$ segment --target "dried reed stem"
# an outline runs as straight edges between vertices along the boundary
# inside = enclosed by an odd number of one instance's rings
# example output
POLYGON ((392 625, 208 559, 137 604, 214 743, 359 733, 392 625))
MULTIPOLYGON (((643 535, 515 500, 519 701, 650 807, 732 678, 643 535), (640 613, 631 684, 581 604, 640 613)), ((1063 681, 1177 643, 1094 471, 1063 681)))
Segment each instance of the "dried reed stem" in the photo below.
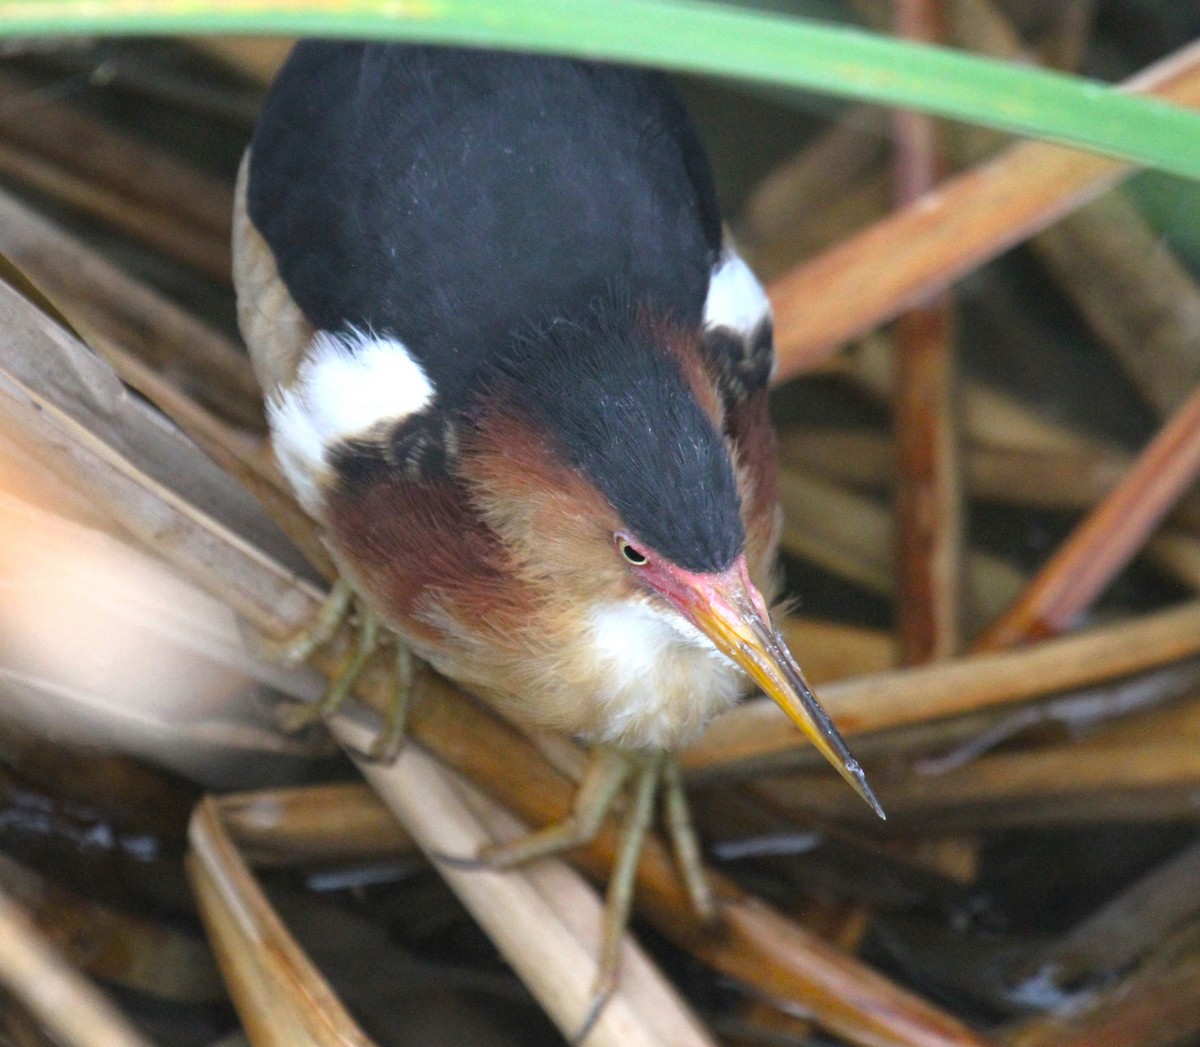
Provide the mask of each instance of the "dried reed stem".
MULTIPOLYGON (((875 777, 876 788, 889 816, 889 828, 899 832, 943 833, 954 830, 1040 824, 1061 818, 1063 809, 1070 808, 1072 821, 1110 822, 1123 798, 1143 802, 1141 814, 1121 813, 1126 820, 1195 818, 1194 806, 1189 799, 1200 786, 1200 707, 1191 701, 1178 708, 1168 708, 1119 722, 1084 740, 985 755, 943 773, 926 774, 916 770, 875 777)), ((759 780, 748 786, 753 795, 766 799, 775 809, 799 815, 814 814, 829 820, 869 825, 849 799, 841 795, 834 781, 822 773, 759 780)))
POLYGON ((1200 918, 1200 896, 1195 889, 1200 880, 1200 844, 1193 843, 1178 854, 1149 872, 1074 927, 1065 935, 1025 959, 1015 973, 1017 977, 1035 977, 1046 971, 1058 985, 1072 986, 1125 968, 1151 951, 1175 929, 1200 918))
POLYGON ((1200 539, 1191 534, 1163 530, 1151 537, 1144 550, 1145 557, 1162 571, 1194 591, 1200 592, 1200 539))
POLYGON ((231 263, 228 243, 183 224, 173 214, 149 212, 137 202, 127 200, 71 170, 63 168, 0 141, 0 177, 50 199, 177 261, 189 266, 217 281, 227 281, 231 263))
MULTIPOLYGON (((705 931, 691 914, 687 898, 666 848, 652 838, 644 850, 639 868, 638 907, 657 928, 716 969, 764 994, 803 1006, 819 1024, 853 1042, 865 1044, 979 1044, 979 1040, 955 1020, 899 988, 850 957, 813 936, 714 873, 709 875, 721 904, 722 922, 716 931, 705 931)), ((428 679, 414 710, 413 731, 439 758, 487 787, 489 793, 532 825, 561 819, 569 811, 574 787, 542 763, 533 745, 515 730, 455 699, 453 688, 438 679, 428 679)), ((615 852, 616 830, 610 824, 579 857, 584 868, 597 878, 606 875, 615 852)))
POLYGON ((296 504, 290 493, 265 439, 231 429, 201 405, 181 391, 161 374, 106 339, 94 339, 96 348, 126 384, 144 396, 168 417, 215 462, 246 489, 260 505, 266 507, 280 528, 303 553, 306 560, 328 578, 336 573, 328 552, 315 536, 310 520, 296 504))
MULTIPOLYGON (((783 549, 885 597, 894 593, 893 521, 886 509, 871 499, 791 467, 780 474, 779 500, 784 511, 783 549)), ((1022 575, 999 558, 974 550, 967 555, 967 605, 970 627, 981 627, 1016 598, 1025 582, 1022 575)))
POLYGON ((411 853, 416 846, 395 817, 372 790, 359 782, 247 792, 224 797, 219 801, 222 823, 247 860, 255 865, 294 865, 333 859, 352 861, 411 853))
MULTIPOLYGON (((969 494, 978 500, 1044 510, 1079 511, 1092 507, 1115 488, 1131 468, 1134 458, 1098 444, 1084 452, 1029 450, 978 444, 964 448, 964 481, 969 494)), ((781 458, 785 470, 809 471, 828 480, 871 490, 887 490, 894 481, 894 461, 887 437, 861 429, 787 430, 780 434, 781 458)), ((1200 529, 1200 494, 1188 492, 1168 517, 1173 523, 1193 531, 1200 529)))
MULTIPOLYGON (((901 310, 946 287, 963 274, 1087 202, 1128 175, 1129 167, 1105 158, 1040 143, 1020 143, 994 159, 948 181, 896 213, 772 283, 769 288, 776 317, 780 381, 807 369, 850 339, 897 315, 901 310)), ((1129 90, 1144 91, 1183 105, 1200 105, 1200 45, 1192 45, 1148 68, 1124 84, 1129 90)))
POLYGON ((1200 322, 1200 286, 1124 193, 1114 192, 1084 207, 1068 220, 1042 232, 1032 243, 1035 253, 1080 311, 1102 344, 1108 348, 1144 399, 1164 418, 1180 407, 1186 395, 1200 378, 1200 348, 1194 334, 1200 322))
MULTIPOLYGON (((1009 395, 976 382, 967 381, 963 383, 962 398, 964 432, 972 442, 1004 448, 1047 452, 1084 453, 1099 445, 1095 438, 1086 436, 1065 425, 1042 416, 1028 406, 1009 395)), ((894 357, 888 337, 871 333, 828 364, 828 370, 846 378, 867 395, 882 403, 890 402, 894 381, 894 357)))
POLYGON ((1168 1047, 1193 1041, 1200 1028, 1200 924, 1193 922, 1170 935, 1138 969, 1105 989, 1086 993, 1072 1005, 1026 1021, 1004 1032, 1001 1042, 1010 1047, 1168 1047))
POLYGON ((150 1043, 94 986, 65 963, 49 946, 20 907, 0 893, 0 983, 36 1017, 41 1024, 68 1047, 150 1047, 150 1043))
POLYGON ((232 213, 232 193, 228 187, 138 139, 75 107, 54 99, 52 93, 0 74, 0 139, 72 172, 93 186, 105 187, 152 216, 170 215, 213 240, 228 243, 232 213))
POLYGON ((1092 38, 1096 0, 1066 0, 1055 10, 1056 18, 1038 44, 1038 50, 1042 57, 1043 63, 1051 68, 1065 70, 1078 70, 1081 66, 1085 52, 1092 38))
POLYGON ((375 1047, 374 1042, 365 1036, 279 919, 222 825, 219 802, 208 797, 196 808, 189 830, 190 849, 186 862, 187 873, 219 965, 246 1032, 254 1047, 375 1047))
MULTIPOLYGON (((1200 316, 1200 287, 1131 202, 1122 193, 1111 193, 1081 208, 1032 238, 1031 246, 1105 346, 1109 348, 1149 404, 1165 416, 1175 409, 1200 375, 1200 352, 1192 335, 1200 316)), ((787 214, 776 214, 776 224, 783 229, 777 241, 751 240, 752 258, 770 276, 808 254, 813 235, 825 246, 849 236, 885 211, 882 200, 874 200, 874 214, 848 210, 849 201, 873 178, 869 169, 854 171, 855 181, 835 182, 837 192, 828 204, 815 193, 802 213, 812 230, 787 214)), ((1029 61, 1030 55, 1004 16, 987 0, 957 0, 947 7, 956 38, 963 46, 1012 61, 1029 61)), ((959 128, 950 140, 961 163, 976 163, 1005 144, 1006 137, 984 128, 959 128)), ((1087 3, 1069 5, 1060 41, 1069 53, 1076 53, 1088 20, 1087 3)), ((778 191, 763 194, 758 211, 786 199, 778 191)), ((792 161, 763 184, 772 186, 797 164, 792 161)), ((758 213, 755 224, 765 226, 770 215, 758 213)), ((839 126, 829 136, 849 136, 839 126)), ((814 144, 814 159, 825 151, 814 144)))
POLYGON ((51 402, 9 376, 0 374, 0 430, 25 447, 32 459, 77 488, 97 505, 104 507, 117 524, 211 592, 215 572, 224 583, 215 594, 251 621, 262 616, 263 584, 269 579, 277 602, 271 611, 272 633, 280 637, 296 630, 316 612, 320 595, 283 570, 257 548, 202 513, 188 501, 148 477, 51 402), (255 576, 238 568, 244 561, 257 562, 261 569, 255 576))
POLYGON ((1014 606, 985 632, 975 645, 978 650, 994 649, 1059 633, 1083 612, 1126 564, 1183 493, 1195 483, 1200 470, 1200 390, 1196 391, 1141 455, 1133 469, 1055 553, 1014 606))
POLYGON ((0 854, 0 884, 27 912, 41 930, 66 954, 64 959, 108 983, 170 1001, 190 1003, 212 1003, 224 999, 224 991, 210 953, 200 935, 171 926, 165 922, 127 913, 80 895, 45 878, 39 873, 0 854))
POLYGON ((231 36, 204 36, 184 38, 189 45, 234 70, 263 87, 271 83, 291 48, 294 41, 284 38, 241 37, 231 36))
MULTIPOLYGON (((592 1002, 603 920, 603 901, 560 860, 549 860, 504 873, 454 868, 435 859, 439 871, 564 1034, 573 1037, 582 1027, 592 1002)), ((483 846, 527 831, 494 803, 468 787, 411 743, 390 767, 360 760, 360 770, 428 854, 471 857, 483 846)), ((592 1047, 667 1047, 671 1045, 702 1047, 713 1043, 686 1005, 634 943, 627 939, 623 946, 621 986, 600 1015, 586 1041, 592 1047)), ((344 742, 360 749, 370 744, 371 733, 339 721, 335 730, 344 742)))
POLYGON ((169 366, 186 379, 189 392, 240 424, 257 429, 262 429, 261 393, 245 355, 227 339, 141 283, 7 194, 0 193, 0 252, 31 279, 84 335, 96 332, 160 368, 169 366))
POLYGON ((888 209, 890 188, 878 167, 884 153, 886 114, 880 107, 858 106, 837 120, 831 127, 765 177, 755 189, 733 224, 739 246, 760 276, 770 278, 811 253, 831 246, 849 230, 863 227, 888 209))
MULTIPOLYGON (((1118 191, 1089 204, 1032 239, 1032 248, 1105 346, 1109 348, 1149 404, 1165 417, 1176 409, 1200 376, 1200 351, 1193 333, 1200 320, 1200 287, 1130 201, 1118 191)), ((957 0, 953 7, 956 29, 969 35, 983 53, 1017 62, 1028 57, 1010 24, 989 0, 957 0)), ((1059 59, 1074 60, 1087 36, 1091 3, 1075 3, 1064 5, 1059 59)), ((991 148, 1003 139, 987 130, 975 130, 976 148, 991 148)))
MULTIPOLYGON (((957 427, 952 301, 945 295, 919 303, 899 317, 896 334, 897 355, 893 415, 896 449, 895 526, 896 547, 895 594, 901 661, 912 664, 948 657, 958 649, 962 601, 962 507, 957 427)), ((894 113, 896 200, 902 207, 931 189, 942 166, 939 125, 931 119, 907 110, 894 113)), ((944 34, 940 0, 900 0, 896 6, 896 29, 905 38, 932 43, 944 34)))
POLYGON ((891 668, 896 665, 896 652, 894 640, 889 634, 865 628, 807 618, 781 616, 779 623, 789 647, 800 661, 811 684, 820 685, 831 681, 891 668))
POLYGON ((908 310, 897 323, 898 365, 894 416, 897 469, 895 495, 897 621, 902 660, 910 665, 951 656, 959 648, 963 601, 963 522, 952 335, 952 304, 944 299, 908 310))

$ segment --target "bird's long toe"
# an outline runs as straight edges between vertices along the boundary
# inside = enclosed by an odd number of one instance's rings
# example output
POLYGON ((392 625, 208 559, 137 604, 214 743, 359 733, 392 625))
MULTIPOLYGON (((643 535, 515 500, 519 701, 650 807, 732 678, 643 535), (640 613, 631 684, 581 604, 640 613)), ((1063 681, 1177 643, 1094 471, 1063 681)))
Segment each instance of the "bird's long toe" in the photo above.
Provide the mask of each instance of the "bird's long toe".
POLYGON ((260 646, 265 656, 271 660, 290 666, 301 665, 319 649, 329 643, 348 618, 354 601, 354 589, 346 579, 339 576, 334 582, 321 606, 311 620, 293 635, 282 641, 259 640, 260 646))
POLYGON ((477 859, 483 866, 495 869, 511 868, 587 844, 597 835, 619 792, 634 770, 636 757, 622 750, 598 745, 592 752, 587 771, 576 794, 572 811, 566 818, 516 840, 487 846, 480 851, 477 859))

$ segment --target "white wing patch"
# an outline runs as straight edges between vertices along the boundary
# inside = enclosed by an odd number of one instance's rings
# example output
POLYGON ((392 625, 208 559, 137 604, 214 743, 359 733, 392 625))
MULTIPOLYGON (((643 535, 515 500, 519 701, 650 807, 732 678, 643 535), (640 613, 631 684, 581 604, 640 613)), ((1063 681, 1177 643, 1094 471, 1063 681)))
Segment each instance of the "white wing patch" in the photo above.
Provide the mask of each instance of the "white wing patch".
POLYGON ((727 246, 711 276, 704 308, 704 324, 706 328, 725 328, 738 333, 748 339, 764 320, 771 320, 771 308, 765 291, 745 261, 731 248, 727 246))
POLYGON ((350 438, 370 438, 372 434, 429 407, 436 391, 422 368, 400 341, 353 328, 341 333, 316 332, 291 388, 278 388, 268 401, 268 415, 276 454, 287 477, 303 506, 311 513, 318 514, 322 499, 321 484, 328 474, 327 450, 350 438))

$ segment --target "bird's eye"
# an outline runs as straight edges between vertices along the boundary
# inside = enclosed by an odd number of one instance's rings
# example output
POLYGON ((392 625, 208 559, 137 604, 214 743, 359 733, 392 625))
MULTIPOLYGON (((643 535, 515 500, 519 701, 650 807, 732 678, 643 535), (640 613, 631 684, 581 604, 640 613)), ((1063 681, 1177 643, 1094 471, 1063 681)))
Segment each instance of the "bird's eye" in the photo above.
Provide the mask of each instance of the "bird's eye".
POLYGON ((618 539, 618 547, 621 553, 629 563, 637 566, 641 566, 647 563, 647 556, 623 539, 618 539))

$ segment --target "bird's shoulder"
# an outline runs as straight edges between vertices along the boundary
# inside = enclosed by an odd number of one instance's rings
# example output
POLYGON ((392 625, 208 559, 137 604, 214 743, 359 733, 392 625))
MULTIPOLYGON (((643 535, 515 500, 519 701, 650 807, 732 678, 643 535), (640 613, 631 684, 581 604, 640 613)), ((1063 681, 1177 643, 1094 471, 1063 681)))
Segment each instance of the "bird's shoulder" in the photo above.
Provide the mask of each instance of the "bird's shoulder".
MULTIPOLYGON (((642 311, 633 303, 605 301, 578 315, 528 327, 492 345, 473 360, 474 383, 446 382, 401 340, 367 329, 347 327, 337 332, 317 331, 291 383, 275 389, 268 403, 274 443, 285 471, 311 512, 321 504, 323 486, 333 483, 365 484, 392 472, 417 483, 454 474, 464 432, 476 425, 481 404, 505 405, 538 422, 574 464, 593 474, 612 502, 633 513, 640 501, 648 503, 635 516, 668 522, 678 515, 656 501, 660 489, 641 482, 629 465, 634 448, 662 447, 655 460, 692 464, 694 475, 683 487, 699 498, 711 496, 725 475, 702 411, 684 407, 691 395, 664 348, 671 340, 641 326, 642 311), (677 449, 694 451, 695 462, 677 449)), ((728 246, 711 276, 701 329, 681 341, 693 347, 723 403, 727 423, 746 417, 740 406, 765 398, 773 364, 770 308, 767 296, 743 260, 728 246)), ((685 516, 700 521, 714 516, 707 501, 685 516)), ((736 424, 727 424, 725 435, 737 443, 745 437, 736 424)))

